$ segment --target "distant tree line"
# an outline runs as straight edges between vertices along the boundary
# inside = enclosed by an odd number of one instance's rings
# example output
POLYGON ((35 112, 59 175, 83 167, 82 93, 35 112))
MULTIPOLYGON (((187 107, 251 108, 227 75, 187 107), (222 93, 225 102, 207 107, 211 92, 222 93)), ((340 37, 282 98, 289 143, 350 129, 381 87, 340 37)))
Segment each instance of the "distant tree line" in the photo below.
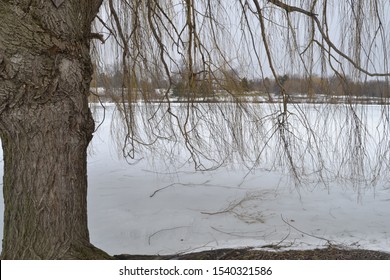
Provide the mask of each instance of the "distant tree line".
MULTIPOLYGON (((317 95, 342 96, 358 96, 381 98, 390 98, 390 81, 382 80, 354 81, 349 78, 336 76, 323 78, 318 76, 305 77, 284 75, 278 76, 278 81, 273 78, 267 78, 252 79, 245 77, 239 77, 234 70, 223 74, 224 78, 220 79, 216 82, 205 74, 197 75, 191 80, 186 75, 178 74, 172 76, 173 83, 170 88, 172 95, 176 97, 187 97, 191 98, 196 97, 212 97, 222 90, 231 92, 235 94, 249 94, 280 93, 283 88, 288 95, 303 94, 313 98, 317 95)), ((140 88, 143 93, 153 95, 157 89, 168 89, 170 82, 166 79, 150 78, 143 80, 130 81, 130 84, 124 83, 123 74, 119 69, 113 68, 112 70, 99 72, 95 74, 91 87, 104 87, 105 89, 132 88, 140 88)))

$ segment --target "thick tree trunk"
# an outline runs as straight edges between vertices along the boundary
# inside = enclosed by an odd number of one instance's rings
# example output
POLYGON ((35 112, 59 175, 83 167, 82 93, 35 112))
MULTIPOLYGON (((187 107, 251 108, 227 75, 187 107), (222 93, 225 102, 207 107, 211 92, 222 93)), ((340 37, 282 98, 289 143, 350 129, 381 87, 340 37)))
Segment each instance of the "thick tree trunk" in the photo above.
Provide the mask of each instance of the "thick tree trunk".
POLYGON ((4 171, 3 188, 5 209, 2 259, 81 259, 108 258, 108 255, 90 244, 87 223, 87 181, 86 150, 94 129, 94 123, 89 110, 87 100, 92 72, 89 51, 90 29, 91 23, 97 12, 102 0, 89 0, 41 1, 37 0, 15 1, 0 1, 0 17, 2 21, 0 28, 0 132, 4 156, 4 171))

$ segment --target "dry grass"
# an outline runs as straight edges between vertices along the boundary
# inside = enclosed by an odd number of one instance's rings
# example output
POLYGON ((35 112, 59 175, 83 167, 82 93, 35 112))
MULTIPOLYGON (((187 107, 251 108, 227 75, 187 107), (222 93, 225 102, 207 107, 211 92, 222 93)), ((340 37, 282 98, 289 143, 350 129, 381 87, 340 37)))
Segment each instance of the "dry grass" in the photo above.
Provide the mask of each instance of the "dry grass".
POLYGON ((390 254, 385 252, 356 249, 342 249, 331 246, 323 249, 305 250, 273 251, 255 250, 251 248, 237 249, 222 249, 206 251, 177 255, 130 255, 124 254, 113 256, 116 258, 122 260, 167 260, 171 259, 186 260, 390 260, 390 254))

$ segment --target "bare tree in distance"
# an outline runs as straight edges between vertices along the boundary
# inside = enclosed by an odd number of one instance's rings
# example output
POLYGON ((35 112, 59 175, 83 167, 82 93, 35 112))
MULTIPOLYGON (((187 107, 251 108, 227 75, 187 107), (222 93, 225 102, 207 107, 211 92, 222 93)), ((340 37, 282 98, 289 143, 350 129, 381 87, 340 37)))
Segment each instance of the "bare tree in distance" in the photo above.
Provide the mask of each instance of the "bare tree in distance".
MULTIPOLYGON (((325 105, 320 119, 312 119, 305 106, 291 103, 280 79, 285 73, 300 74, 310 80, 315 73, 324 76, 335 75, 344 81, 348 90, 347 75, 358 80, 381 79, 387 81, 389 76, 389 23, 385 20, 390 5, 385 1, 337 1, 325 0, 253 1, 170 0, 166 1, 114 0, 67 0, 51 1, 29 0, 7 1, 1 0, 0 13, 3 23, 0 27, 0 133, 4 154, 4 230, 2 259, 90 259, 111 257, 90 244, 87 223, 87 207, 86 150, 95 128, 88 106, 88 97, 92 71, 90 43, 93 39, 98 62, 113 56, 122 68, 122 86, 117 105, 120 116, 124 155, 133 159, 144 148, 155 147, 156 151, 168 146, 170 151, 182 144, 189 153, 189 159, 197 169, 215 169, 230 160, 240 160, 250 169, 262 163, 263 158, 276 153, 276 165, 287 168, 299 183, 307 173, 314 173, 324 181, 336 171, 329 169, 328 159, 332 159, 340 176, 359 180, 365 176, 366 144, 371 136, 367 134, 365 112, 349 101, 341 110, 325 105), (271 103, 268 109, 264 110, 240 98, 240 88, 231 83, 231 73, 237 73, 238 80, 249 75, 265 78, 270 72, 278 85, 281 102, 271 103), (224 90, 229 96, 229 103, 198 103, 198 89, 201 82, 224 90), (170 103, 169 92, 176 85, 172 75, 179 72, 188 100, 178 105, 170 103), (149 102, 147 84, 161 81, 168 85, 161 103, 149 102), (327 123, 337 114, 348 117, 340 125, 337 139, 330 138, 327 123), (100 41, 111 47, 109 54, 101 50, 100 41), (91 25, 95 18, 95 31, 91 32, 91 25), (138 103, 140 95, 145 102, 138 103)), ((376 144, 378 150, 374 177, 388 168, 389 159, 387 154, 388 134, 385 128, 376 144)), ((388 106, 383 106, 381 123, 388 129, 389 115, 388 106)))

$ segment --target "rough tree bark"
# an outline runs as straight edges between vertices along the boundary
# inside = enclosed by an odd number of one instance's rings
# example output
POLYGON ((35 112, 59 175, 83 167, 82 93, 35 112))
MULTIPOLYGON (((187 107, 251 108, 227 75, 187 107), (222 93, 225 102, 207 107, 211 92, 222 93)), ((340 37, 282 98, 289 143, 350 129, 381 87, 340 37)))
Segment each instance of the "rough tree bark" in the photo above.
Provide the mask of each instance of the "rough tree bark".
POLYGON ((86 202, 87 188, 87 159, 86 150, 94 129, 94 122, 90 113, 87 100, 92 71, 89 49, 91 34, 91 23, 97 13, 102 0, 44 0, 0 0, 0 104, 0 132, 4 156, 4 170, 3 189, 5 209, 4 218, 4 234, 1 258, 6 259, 81 259, 110 258, 107 254, 90 244, 87 223, 87 206, 86 202))

